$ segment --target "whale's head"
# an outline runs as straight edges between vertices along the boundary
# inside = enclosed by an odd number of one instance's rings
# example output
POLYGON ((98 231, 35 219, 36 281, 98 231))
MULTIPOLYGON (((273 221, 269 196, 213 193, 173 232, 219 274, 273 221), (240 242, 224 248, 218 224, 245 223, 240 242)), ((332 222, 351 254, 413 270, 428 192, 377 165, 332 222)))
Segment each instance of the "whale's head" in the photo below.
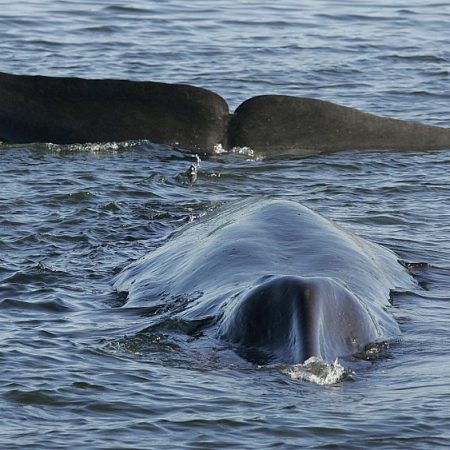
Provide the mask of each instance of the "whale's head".
POLYGON ((368 343, 376 341, 381 335, 375 316, 371 313, 369 308, 341 283, 331 278, 322 277, 306 278, 295 276, 277 276, 258 284, 234 299, 228 306, 222 317, 218 336, 236 346, 236 350, 250 360, 275 361, 292 364, 303 362, 313 355, 329 362, 333 362, 337 357, 348 356, 362 351, 368 343))

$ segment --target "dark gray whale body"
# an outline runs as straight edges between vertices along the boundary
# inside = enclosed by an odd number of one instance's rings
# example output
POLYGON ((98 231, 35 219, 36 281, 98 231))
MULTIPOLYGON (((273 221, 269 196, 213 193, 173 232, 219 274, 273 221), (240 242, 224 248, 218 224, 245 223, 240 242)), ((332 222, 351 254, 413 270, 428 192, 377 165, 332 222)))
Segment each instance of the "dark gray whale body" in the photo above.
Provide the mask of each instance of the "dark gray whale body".
POLYGON ((250 99, 239 106, 231 120, 229 134, 229 146, 247 146, 262 152, 299 154, 299 149, 313 151, 362 150, 426 150, 450 148, 450 130, 434 126, 430 126, 408 121, 386 118, 354 109, 319 100, 286 96, 263 95, 250 99))
POLYGON ((211 91, 188 85, 116 80, 90 80, 86 79, 15 75, 0 73, 0 140, 9 143, 51 142, 59 144, 146 139, 155 143, 166 144, 197 152, 212 152, 217 143, 226 149, 247 146, 257 151, 275 155, 284 153, 299 154, 303 152, 351 149, 389 149, 424 150, 450 148, 450 129, 376 116, 325 101, 278 95, 265 95, 251 98, 238 107, 234 114, 230 114, 225 100, 211 91))
POLYGON ((225 126, 228 115, 228 106, 222 98, 212 92, 192 86, 149 82, 134 82, 119 80, 88 80, 76 78, 65 78, 34 76, 20 76, 0 73, 0 140, 10 143, 50 142, 61 144, 120 141, 146 139, 155 142, 193 150, 210 149, 218 142, 222 141, 226 132, 225 126))
POLYGON ((115 284, 117 290, 129 293, 127 306, 153 306, 158 307, 182 300, 182 306, 170 319, 186 323, 205 323, 208 330, 214 330, 213 335, 252 361, 272 361, 288 363, 300 363, 312 356, 317 356, 328 362, 360 352, 369 344, 391 338, 399 334, 398 324, 388 312, 390 290, 394 288, 407 288, 415 283, 391 251, 357 237, 309 209, 291 201, 267 200, 252 201, 235 204, 189 226, 178 235, 142 259, 130 265, 117 278, 115 284))

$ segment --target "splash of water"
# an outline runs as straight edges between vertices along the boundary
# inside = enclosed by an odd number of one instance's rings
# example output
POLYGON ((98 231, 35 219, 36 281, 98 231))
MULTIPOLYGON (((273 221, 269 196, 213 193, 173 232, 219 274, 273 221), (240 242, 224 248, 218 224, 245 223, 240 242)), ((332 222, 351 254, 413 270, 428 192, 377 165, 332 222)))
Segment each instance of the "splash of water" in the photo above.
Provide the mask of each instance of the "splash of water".
POLYGON ((250 159, 254 159, 255 157, 255 152, 249 147, 243 146, 245 147, 234 147, 229 150, 224 149, 222 145, 220 144, 216 144, 213 149, 213 153, 218 155, 223 154, 237 154, 246 156, 250 158, 250 159))
POLYGON ((312 356, 302 364, 298 364, 286 366, 281 369, 282 373, 287 375, 294 380, 306 381, 321 385, 331 385, 339 383, 347 379, 352 379, 352 372, 348 370, 340 364, 337 359, 334 363, 329 364, 316 356, 312 356))

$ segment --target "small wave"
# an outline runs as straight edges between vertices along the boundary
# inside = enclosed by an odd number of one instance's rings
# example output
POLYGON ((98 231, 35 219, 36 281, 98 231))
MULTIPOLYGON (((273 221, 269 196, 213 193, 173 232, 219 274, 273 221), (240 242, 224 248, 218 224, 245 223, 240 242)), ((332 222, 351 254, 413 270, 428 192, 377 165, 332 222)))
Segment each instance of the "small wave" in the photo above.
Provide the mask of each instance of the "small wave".
POLYGON ((380 57, 380 58, 395 61, 408 61, 415 62, 436 63, 448 63, 448 60, 446 58, 431 54, 392 54, 380 57))
POLYGON ((14 389, 10 391, 5 394, 5 398, 9 401, 24 405, 34 405, 47 406, 51 405, 62 406, 67 404, 62 398, 61 396, 57 395, 55 391, 51 390, 30 390, 32 391, 14 389))
POLYGON ((51 279, 60 280, 60 277, 68 275, 66 271, 47 266, 40 262, 38 262, 33 266, 23 270, 13 271, 13 269, 5 268, 3 270, 7 275, 2 279, 2 283, 13 285, 19 285, 26 286, 35 283, 40 283, 43 279, 44 275, 47 282, 51 279))
POLYGON ((127 6, 121 5, 111 5, 113 6, 108 6, 104 8, 104 11, 109 13, 122 14, 143 14, 151 12, 151 10, 133 6, 125 5, 127 6))
POLYGON ((329 364, 316 356, 311 357, 302 364, 297 364, 283 367, 281 371, 293 380, 308 381, 320 385, 333 385, 352 378, 352 372, 339 364, 337 360, 333 363, 329 364))
POLYGON ((77 192, 73 192, 61 194, 57 194, 53 196, 53 199, 59 203, 75 203, 73 204, 79 203, 90 200, 91 199, 96 196, 92 192, 86 191, 75 191, 77 192))
POLYGON ((54 313, 58 313, 69 312, 73 310, 73 308, 69 307, 61 300, 54 300, 34 302, 30 302, 8 298, 0 301, 0 310, 5 310, 34 311, 54 313))
POLYGON ((99 206, 99 210, 105 212, 113 213, 117 213, 121 211, 122 209, 121 202, 114 200, 116 201, 112 201, 99 206))
POLYGON ((121 28, 117 26, 107 25, 97 25, 95 26, 87 27, 83 29, 79 30, 82 32, 91 33, 97 33, 108 34, 119 33, 121 32, 121 28))
POLYGON ((180 346, 175 339, 170 339, 167 335, 160 333, 146 333, 142 332, 132 336, 126 336, 120 339, 108 342, 105 342, 101 349, 110 354, 116 355, 117 356, 128 357, 132 356, 150 359, 160 357, 162 360, 162 356, 172 352, 180 352, 180 346))

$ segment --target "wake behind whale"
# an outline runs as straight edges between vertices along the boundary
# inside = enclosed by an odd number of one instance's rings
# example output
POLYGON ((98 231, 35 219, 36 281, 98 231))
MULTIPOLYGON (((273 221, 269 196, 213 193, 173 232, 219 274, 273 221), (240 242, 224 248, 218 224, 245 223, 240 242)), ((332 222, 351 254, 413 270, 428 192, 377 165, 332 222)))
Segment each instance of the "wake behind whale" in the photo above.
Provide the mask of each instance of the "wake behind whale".
POLYGON ((173 311, 172 322, 199 324, 208 329, 209 335, 235 350, 240 355, 253 362, 301 363, 314 355, 328 362, 360 352, 369 344, 390 339, 400 333, 397 323, 388 311, 390 290, 411 287, 415 282, 392 251, 357 237, 304 206, 291 201, 262 199, 246 201, 231 205, 183 229, 179 234, 151 253, 124 269, 115 281, 116 290, 127 292, 127 306, 154 306, 156 311, 163 311, 182 298, 182 307, 173 311))

